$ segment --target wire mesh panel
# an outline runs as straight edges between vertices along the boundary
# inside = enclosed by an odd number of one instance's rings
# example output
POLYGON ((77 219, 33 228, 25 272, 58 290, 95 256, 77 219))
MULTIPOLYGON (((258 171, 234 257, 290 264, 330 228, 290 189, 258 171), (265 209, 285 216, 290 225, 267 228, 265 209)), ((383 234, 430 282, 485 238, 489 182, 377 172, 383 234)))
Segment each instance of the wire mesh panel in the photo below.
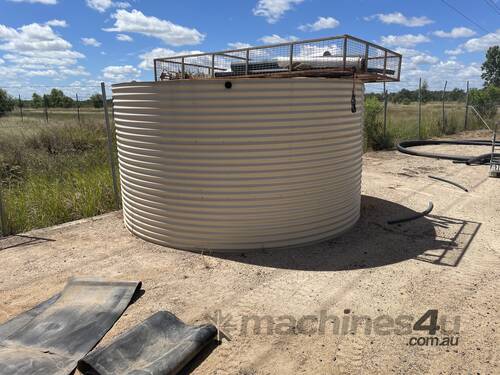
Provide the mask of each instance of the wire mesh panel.
POLYGON ((294 51, 292 65, 292 70, 300 71, 316 69, 344 69, 344 38, 331 40, 323 40, 312 42, 305 41, 294 44, 294 51))
POLYGON ((340 77, 356 75, 365 82, 389 81, 398 81, 400 72, 401 56, 397 53, 363 40, 347 35, 334 37, 291 42, 273 45, 209 53, 155 59, 155 80, 196 79, 204 79, 234 77, 283 77, 306 76, 340 77))

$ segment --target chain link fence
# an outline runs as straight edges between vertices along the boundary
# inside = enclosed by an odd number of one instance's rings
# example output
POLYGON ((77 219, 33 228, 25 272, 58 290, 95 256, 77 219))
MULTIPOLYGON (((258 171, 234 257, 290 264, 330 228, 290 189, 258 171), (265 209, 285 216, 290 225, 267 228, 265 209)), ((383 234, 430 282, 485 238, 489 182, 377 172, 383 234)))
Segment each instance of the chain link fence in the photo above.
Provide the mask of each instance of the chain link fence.
POLYGON ((434 137, 451 135, 462 131, 492 128, 498 117, 491 109, 484 109, 497 107, 500 103, 486 103, 482 102, 479 106, 471 99, 473 92, 468 82, 464 82, 463 88, 455 88, 447 91, 447 82, 443 81, 441 90, 429 90, 425 81, 421 79, 414 84, 406 84, 404 88, 396 92, 391 90, 391 84, 372 84, 367 87, 365 107, 365 130, 366 146, 375 150, 391 148, 399 141, 413 139, 426 139, 434 137))

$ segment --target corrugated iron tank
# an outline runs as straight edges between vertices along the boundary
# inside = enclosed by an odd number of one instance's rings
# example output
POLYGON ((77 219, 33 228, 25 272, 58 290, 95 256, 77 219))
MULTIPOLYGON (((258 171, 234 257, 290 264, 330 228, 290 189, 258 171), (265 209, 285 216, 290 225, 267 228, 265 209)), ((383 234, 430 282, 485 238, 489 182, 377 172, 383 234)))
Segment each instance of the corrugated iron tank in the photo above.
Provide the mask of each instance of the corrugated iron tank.
POLYGON ((355 83, 357 112, 351 113, 352 80, 316 78, 264 79, 255 78, 229 81, 219 80, 180 80, 164 82, 136 82, 113 85, 113 94, 125 225, 131 232, 146 240, 170 247, 199 251, 234 251, 278 248, 309 243, 333 237, 352 227, 359 218, 362 151, 363 83, 355 83))

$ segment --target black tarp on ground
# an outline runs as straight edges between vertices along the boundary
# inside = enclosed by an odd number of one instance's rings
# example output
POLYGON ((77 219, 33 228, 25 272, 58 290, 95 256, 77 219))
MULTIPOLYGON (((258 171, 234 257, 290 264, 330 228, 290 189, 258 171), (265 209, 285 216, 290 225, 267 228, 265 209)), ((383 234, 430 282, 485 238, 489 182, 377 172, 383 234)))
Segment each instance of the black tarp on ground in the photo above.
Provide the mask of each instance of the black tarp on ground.
POLYGON ((78 370, 86 375, 166 375, 176 374, 199 353, 212 342, 218 330, 212 325, 190 326, 185 324, 174 315, 164 310, 156 313, 140 324, 119 336, 107 346, 94 351, 78 362, 78 370))
POLYGON ((33 308, 18 315, 3 324, 0 325, 0 346, 2 341, 10 336, 18 330, 19 330, 29 323, 33 318, 43 312, 59 298, 61 294, 57 292, 57 294, 53 296, 47 300, 41 303, 33 308))
POLYGON ((0 375, 24 375, 28 374, 39 375, 68 375, 76 366, 77 361, 90 351, 101 339, 126 309, 135 293, 140 288, 141 282, 111 282, 88 278, 74 278, 69 281, 62 292, 32 309, 14 318, 0 327, 0 375))

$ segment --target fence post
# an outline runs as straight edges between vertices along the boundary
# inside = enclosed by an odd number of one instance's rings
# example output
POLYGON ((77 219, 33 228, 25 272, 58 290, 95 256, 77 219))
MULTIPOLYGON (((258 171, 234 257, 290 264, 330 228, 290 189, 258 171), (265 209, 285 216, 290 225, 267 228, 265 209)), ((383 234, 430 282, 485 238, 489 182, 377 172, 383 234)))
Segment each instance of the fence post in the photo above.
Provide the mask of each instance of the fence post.
POLYGON ((347 50, 347 44, 348 38, 347 40, 347 35, 344 36, 343 45, 343 68, 344 72, 346 70, 346 66, 347 50))
POLYGON ((79 98, 77 93, 76 92, 76 97, 77 113, 78 122, 80 125, 80 113, 79 98))
POLYGON ((19 93, 19 105, 21 118, 22 122, 24 122, 23 111, 23 104, 19 93))
POLYGON ((386 84, 385 82, 383 83, 384 87, 383 89, 384 93, 384 107, 383 126, 383 134, 384 140, 386 139, 387 121, 387 99, 388 101, 387 95, 386 84))
POLYGON ((421 103, 422 99, 421 86, 422 81, 420 77, 419 79, 419 83, 418 98, 418 138, 421 139, 421 103))
POLYGON ((153 60, 154 68, 154 79, 156 83, 158 81, 157 70, 157 60, 155 59, 153 60))
POLYGON ((113 149, 111 129, 110 127, 109 120, 107 103, 106 94, 105 83, 101 82, 102 97, 103 103, 105 121, 107 136, 108 153, 113 183, 114 196, 115 200, 116 208, 120 207, 119 193, 118 190, 117 181, 114 162, 113 159, 113 149))
POLYGON ((469 81, 467 81, 466 99, 465 115, 464 124, 464 130, 467 130, 468 126, 468 119, 469 101, 469 81))
POLYGON ((250 53, 250 49, 247 49, 246 52, 246 56, 245 61, 246 59, 245 66, 245 75, 248 75, 249 73, 249 65, 250 53))
POLYGON ((3 205, 2 188, 0 183, 0 237, 2 237, 6 235, 7 233, 7 225, 3 205))
POLYGON ((445 112, 445 94, 447 85, 447 81, 446 79, 444 86, 442 94, 442 130, 444 135, 446 133, 446 129, 445 112))
MULTIPOLYGON (((211 59, 211 74, 210 74, 212 78, 215 78, 215 54, 212 54, 211 59)), ((210 72, 210 69, 209 70, 210 72)))
POLYGON ((46 120, 47 124, 48 122, 48 100, 46 95, 44 95, 44 109, 46 120))

